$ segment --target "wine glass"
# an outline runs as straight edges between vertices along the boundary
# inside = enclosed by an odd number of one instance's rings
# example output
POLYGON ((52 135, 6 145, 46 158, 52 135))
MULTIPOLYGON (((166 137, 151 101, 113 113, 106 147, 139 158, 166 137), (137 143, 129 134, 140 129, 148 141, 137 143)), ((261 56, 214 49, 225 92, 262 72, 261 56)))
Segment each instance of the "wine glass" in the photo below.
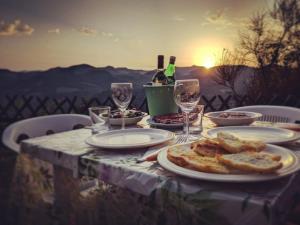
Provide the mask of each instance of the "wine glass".
POLYGON ((187 142, 188 141, 192 139, 189 135, 189 114, 197 105, 200 99, 200 88, 199 81, 196 79, 188 79, 184 80, 178 80, 175 82, 174 91, 174 98, 175 102, 181 109, 181 111, 185 113, 186 137, 187 142))
POLYGON ((125 129, 125 121, 124 117, 125 111, 128 106, 129 105, 132 98, 132 94, 133 88, 132 83, 112 83, 111 85, 112 97, 114 102, 121 112, 122 118, 122 129, 125 129))

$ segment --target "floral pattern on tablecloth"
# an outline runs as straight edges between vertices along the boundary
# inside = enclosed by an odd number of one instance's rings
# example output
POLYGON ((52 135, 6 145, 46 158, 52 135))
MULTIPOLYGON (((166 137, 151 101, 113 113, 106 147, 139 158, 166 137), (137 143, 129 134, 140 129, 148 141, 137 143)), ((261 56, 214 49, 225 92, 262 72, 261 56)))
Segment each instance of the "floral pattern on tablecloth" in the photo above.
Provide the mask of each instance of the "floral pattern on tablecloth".
POLYGON ((121 151, 106 151, 94 148, 85 144, 85 139, 92 134, 90 130, 86 129, 73 131, 27 140, 22 143, 22 151, 40 159, 73 171, 74 176, 83 175, 98 178, 107 184, 113 184, 118 191, 127 190, 131 193, 136 193, 135 201, 139 202, 139 199, 144 199, 138 209, 146 211, 144 217, 136 217, 136 224, 151 224, 144 221, 150 215, 157 222, 153 224, 229 224, 233 225, 272 224, 280 223, 288 209, 292 205, 293 195, 297 194, 300 178, 299 173, 286 178, 274 181, 250 184, 217 183, 180 177, 163 169, 155 162, 136 163, 136 159, 142 156, 147 150, 121 151), (176 217, 172 223, 165 209, 172 209, 176 217), (189 215, 202 215, 193 220, 189 220, 189 215))
POLYGON ((206 201, 212 201, 218 205, 215 216, 225 217, 229 224, 253 224, 252 218, 255 218, 256 224, 275 224, 280 221, 289 206, 289 202, 292 198, 291 194, 295 192, 300 181, 300 176, 296 174, 286 178, 274 181, 248 184, 226 183, 217 183, 191 179, 180 177, 163 169, 157 162, 152 162, 136 163, 136 159, 143 155, 145 151, 127 151, 129 152, 119 151, 98 150, 81 157, 79 164, 79 174, 96 177, 105 182, 145 195, 151 196, 154 192, 161 193, 163 189, 175 194, 178 196, 183 195, 178 199, 184 202, 191 196, 201 195, 203 193, 208 193, 206 201), (281 196, 285 196, 282 200, 281 196))

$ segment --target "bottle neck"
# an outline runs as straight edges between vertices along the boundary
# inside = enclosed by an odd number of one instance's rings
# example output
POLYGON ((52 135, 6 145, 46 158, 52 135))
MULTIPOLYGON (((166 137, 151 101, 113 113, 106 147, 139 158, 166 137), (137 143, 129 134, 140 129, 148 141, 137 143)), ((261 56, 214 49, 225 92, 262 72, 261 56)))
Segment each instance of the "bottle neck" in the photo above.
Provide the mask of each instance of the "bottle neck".
POLYGON ((158 55, 158 61, 156 62, 158 62, 157 66, 157 70, 163 70, 164 68, 164 56, 162 55, 158 55))
POLYGON ((175 70, 175 65, 173 64, 169 64, 166 70, 165 71, 165 75, 169 77, 172 76, 174 76, 175 70))

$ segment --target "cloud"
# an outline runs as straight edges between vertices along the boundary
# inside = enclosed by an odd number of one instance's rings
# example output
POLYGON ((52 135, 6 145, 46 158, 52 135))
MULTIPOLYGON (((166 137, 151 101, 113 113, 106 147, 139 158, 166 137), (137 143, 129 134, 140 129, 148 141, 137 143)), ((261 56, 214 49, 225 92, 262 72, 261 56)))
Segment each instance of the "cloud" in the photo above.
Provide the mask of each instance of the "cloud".
POLYGON ((77 30, 77 31, 85 35, 91 36, 96 35, 97 35, 98 31, 95 29, 90 28, 86 27, 82 27, 78 29, 77 30))
POLYGON ((114 34, 110 32, 103 32, 105 31, 101 32, 102 37, 112 40, 114 42, 119 42, 120 40, 120 38, 114 34))
POLYGON ((106 32, 104 31, 100 32, 100 30, 98 33, 98 30, 89 28, 87 27, 82 27, 79 29, 77 29, 75 30, 85 35, 92 36, 101 36, 106 39, 110 40, 114 42, 118 42, 120 41, 120 37, 119 37, 114 34, 110 32, 106 32))
POLYGON ((205 26, 211 25, 216 26, 220 29, 221 28, 225 28, 231 26, 233 26, 233 23, 227 19, 226 19, 225 15, 227 10, 227 8, 223 8, 225 9, 218 10, 214 12, 209 12, 211 11, 206 12, 205 21, 200 25, 205 26))
POLYGON ((60 34, 60 32, 61 32, 59 28, 54 28, 56 29, 52 29, 48 30, 48 33, 60 34))
POLYGON ((174 16, 172 19, 172 20, 177 22, 181 22, 185 21, 185 18, 184 18, 180 16, 174 16))
POLYGON ((101 35, 104 37, 113 37, 114 35, 112 33, 108 32, 101 32, 101 35))
POLYGON ((20 20, 15 20, 14 22, 10 23, 6 23, 3 21, 0 22, 0 36, 5 36, 22 35, 30 35, 34 32, 34 28, 33 28, 27 24, 22 23, 20 20))

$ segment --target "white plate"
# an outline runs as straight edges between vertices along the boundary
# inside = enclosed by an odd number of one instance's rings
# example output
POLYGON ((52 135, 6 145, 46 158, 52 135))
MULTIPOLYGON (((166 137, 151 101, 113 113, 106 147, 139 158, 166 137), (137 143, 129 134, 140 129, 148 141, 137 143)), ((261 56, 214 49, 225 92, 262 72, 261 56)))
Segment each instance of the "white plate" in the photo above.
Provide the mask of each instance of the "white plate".
POLYGON ((255 139, 256 140, 260 140, 266 143, 273 144, 282 144, 294 141, 300 138, 300 135, 293 131, 285 129, 277 128, 264 127, 248 126, 233 126, 229 127, 220 127, 207 130, 205 134, 203 135, 211 138, 215 138, 217 137, 217 133, 223 131, 230 133, 242 139, 251 140, 255 139))
POLYGON ((133 129, 117 130, 111 131, 94 135, 86 139, 86 143, 93 146, 98 147, 112 149, 122 149, 139 148, 151 146, 166 142, 173 139, 174 135, 173 133, 168 131, 157 129, 131 128, 133 129))
MULTIPOLYGON (((181 167, 175 164, 168 160, 167 156, 167 152, 168 148, 161 150, 158 156, 158 161, 161 166, 167 170, 180 175, 191 178, 211 181, 222 182, 255 182, 271 180, 278 179, 289 175, 299 170, 300 169, 298 157, 294 153, 289 150, 285 148, 273 145, 267 145, 266 152, 273 153, 281 156, 281 162, 283 163, 283 167, 272 174, 238 174, 220 174, 201 172, 181 167)), ((178 145, 176 146, 180 146, 188 150, 190 147, 190 143, 178 145)))
POLYGON ((220 126, 233 126, 244 125, 248 125, 252 123, 259 118, 262 117, 262 114, 253 112, 241 111, 232 111, 234 112, 228 111, 217 111, 219 112, 214 112, 206 113, 205 116, 209 118, 211 121, 220 126), (223 118, 218 116, 222 113, 243 113, 248 117, 234 118, 223 118))

